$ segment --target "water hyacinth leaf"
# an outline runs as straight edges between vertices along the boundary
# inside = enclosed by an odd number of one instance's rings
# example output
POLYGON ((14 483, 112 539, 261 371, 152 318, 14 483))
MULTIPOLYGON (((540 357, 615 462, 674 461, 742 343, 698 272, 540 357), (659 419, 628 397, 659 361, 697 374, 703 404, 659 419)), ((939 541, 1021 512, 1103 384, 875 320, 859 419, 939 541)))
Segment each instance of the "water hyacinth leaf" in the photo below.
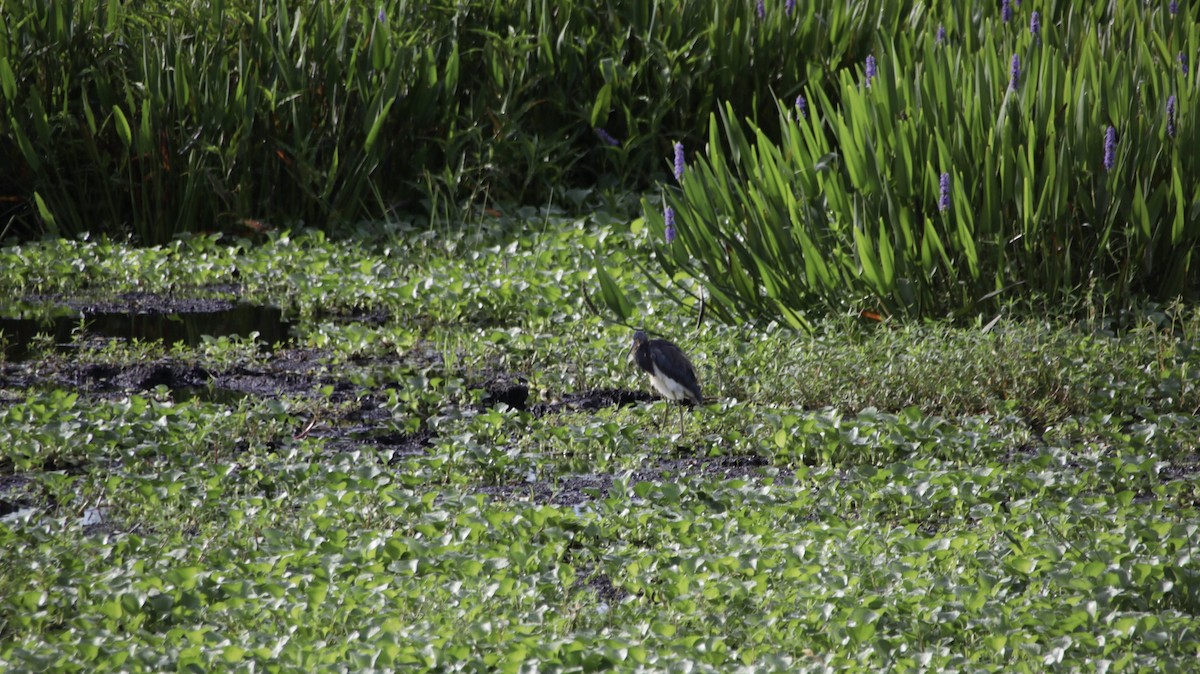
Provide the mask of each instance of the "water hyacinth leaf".
POLYGON ((314 580, 305 588, 305 592, 310 610, 317 611, 325 601, 329 590, 329 583, 314 580))
POLYGON ((1037 566, 1037 559, 1029 556, 1018 556, 1009 560, 1008 567, 1023 575, 1030 575, 1037 566))

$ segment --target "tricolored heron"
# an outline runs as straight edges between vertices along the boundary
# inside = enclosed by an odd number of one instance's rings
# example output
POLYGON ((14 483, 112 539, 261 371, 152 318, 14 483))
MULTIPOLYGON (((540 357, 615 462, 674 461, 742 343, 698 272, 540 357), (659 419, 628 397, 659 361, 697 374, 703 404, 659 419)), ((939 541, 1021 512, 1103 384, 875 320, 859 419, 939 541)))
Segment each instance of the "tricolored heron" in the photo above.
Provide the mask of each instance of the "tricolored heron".
MULTIPOLYGON (((661 396, 667 399, 681 402, 687 400, 699 405, 703 402, 701 388, 690 360, 678 346, 665 339, 649 339, 644 331, 638 329, 634 334, 630 353, 640 369, 648 373, 653 386, 661 396)), ((680 405, 680 434, 683 435, 683 409, 680 405)))

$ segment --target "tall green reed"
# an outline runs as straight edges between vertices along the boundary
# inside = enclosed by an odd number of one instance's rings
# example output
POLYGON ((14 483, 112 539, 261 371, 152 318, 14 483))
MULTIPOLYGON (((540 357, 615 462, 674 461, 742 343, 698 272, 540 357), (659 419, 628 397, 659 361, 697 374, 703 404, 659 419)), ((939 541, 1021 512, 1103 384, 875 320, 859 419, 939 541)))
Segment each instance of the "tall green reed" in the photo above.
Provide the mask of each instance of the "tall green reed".
POLYGON ((407 29, 392 32, 389 19, 348 3, 167 2, 143 7, 114 2, 46 3, 16 0, 6 5, 0 60, 6 106, 0 138, 16 141, 5 152, 14 162, 16 195, 36 203, 39 219, 51 235, 124 228, 145 241, 159 241, 184 231, 233 227, 246 218, 299 220, 318 226, 330 219, 382 213, 381 176, 421 154, 416 133, 433 124, 454 93, 453 46, 421 39, 419 12, 390 19, 407 29))
POLYGON ((804 115, 791 101, 780 103, 778 138, 752 122, 742 123, 730 105, 711 121, 707 152, 691 161, 682 185, 665 184, 663 200, 676 217, 674 243, 666 243, 666 219, 653 199, 644 201, 646 219, 660 244, 655 256, 669 276, 694 275, 706 285, 715 312, 730 320, 783 320, 802 328, 812 313, 860 311, 890 315, 923 316, 979 312, 1018 296, 1034 295, 1045 305, 1073 301, 1087 287, 1098 287, 1120 300, 1135 293, 1166 297, 1185 293, 1198 279, 1195 251, 1200 238, 1200 184, 1196 180, 1195 74, 1182 71, 1174 54, 1194 52, 1198 27, 1124 1, 1111 15, 1061 6, 1032 32, 1028 12, 1020 24, 991 17, 974 26, 952 16, 941 39, 926 16, 923 29, 880 39, 872 56, 875 77, 867 78, 867 64, 839 71, 835 87, 807 87, 804 115))
POLYGON ((737 114, 774 125, 774 93, 791 95, 812 78, 828 84, 842 65, 859 59, 875 33, 899 30, 910 2, 867 0, 829 5, 770 3, 760 18, 753 3, 710 0, 408 2, 173 0, 151 4, 95 0, 67 3, 9 0, 0 13, 0 206, 15 230, 27 235, 127 231, 150 243, 187 231, 234 229, 248 219, 318 226, 414 210, 466 199, 539 202, 558 191, 599 186, 644 190, 661 170, 658 159, 674 137, 696 145, 703 138, 707 115, 723 100, 737 101, 737 114))

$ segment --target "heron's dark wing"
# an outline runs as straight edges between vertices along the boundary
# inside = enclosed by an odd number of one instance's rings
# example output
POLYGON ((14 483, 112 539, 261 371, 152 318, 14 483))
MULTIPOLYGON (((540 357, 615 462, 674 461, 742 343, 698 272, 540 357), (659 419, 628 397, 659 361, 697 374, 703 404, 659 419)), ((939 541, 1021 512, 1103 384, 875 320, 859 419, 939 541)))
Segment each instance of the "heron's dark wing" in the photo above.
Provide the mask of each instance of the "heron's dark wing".
POLYGON ((649 344, 645 343, 636 345, 633 355, 636 363, 640 369, 650 374, 654 374, 653 360, 651 356, 649 344))
POLYGON ((677 382, 694 394, 696 401, 702 401, 703 396, 693 367, 690 361, 683 351, 674 344, 665 340, 650 340, 648 347, 649 357, 659 371, 665 376, 677 382))

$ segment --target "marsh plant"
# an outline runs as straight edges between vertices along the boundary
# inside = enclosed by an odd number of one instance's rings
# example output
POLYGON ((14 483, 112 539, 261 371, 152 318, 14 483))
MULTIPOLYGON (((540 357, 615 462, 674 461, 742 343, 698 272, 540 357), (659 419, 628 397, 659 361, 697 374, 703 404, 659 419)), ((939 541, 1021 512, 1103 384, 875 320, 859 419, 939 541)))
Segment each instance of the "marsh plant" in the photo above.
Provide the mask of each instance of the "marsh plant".
POLYGON ((739 114, 773 116, 771 91, 794 92, 811 77, 823 79, 859 52, 878 30, 895 31, 903 24, 886 0, 789 7, 769 2, 759 17, 752 2, 640 0, 633 2, 348 2, 264 3, 247 0, 169 0, 152 6, 96 0, 67 3, 13 0, 0 13, 0 205, 7 234, 133 233, 144 243, 164 242, 180 232, 240 231, 245 222, 326 228, 424 208, 438 217, 459 215, 462 201, 545 204, 569 189, 645 189, 651 185, 668 137, 701 139, 707 113, 724 100, 738 101, 739 114))
POLYGON ((947 9, 936 33, 923 24, 916 30, 878 36, 878 49, 861 68, 840 70, 831 84, 806 87, 794 104, 779 103, 778 135, 729 104, 711 115, 707 147, 689 157, 686 182, 661 184, 665 208, 647 199, 643 211, 659 242, 654 256, 668 276, 700 280, 715 312, 728 320, 781 320, 805 328, 814 314, 867 312, 873 315, 935 316, 989 313, 1017 298, 1042 307, 1074 306, 1085 288, 1100 288, 1117 305, 1136 295, 1166 298, 1188 294, 1200 278, 1200 190, 1196 124, 1197 86, 1182 64, 1200 41, 1199 25, 1138 2, 1124 1, 1102 14, 1069 3, 1030 16, 1024 31, 1012 17, 1028 9, 1005 2, 998 15, 965 16, 947 9), (663 213, 674 216, 668 230, 663 213))
MULTIPOLYGON (((687 440, 660 419, 667 403, 636 395, 647 383, 625 360, 631 331, 595 316, 575 289, 596 279, 576 262, 601 246, 629 256, 666 242, 617 218, 542 216, 440 240, 417 228, 367 241, 337 241, 314 231, 231 247, 213 235, 157 246, 56 240, 0 249, 0 292, 9 297, 43 290, 74 295, 96 288, 182 293, 238 275, 247 296, 278 301, 297 322, 289 347, 260 353, 252 336, 142 351, 139 345, 35 353, 33 361, 0 365, 0 669, 6 672, 319 671, 849 671, 894 669, 1184 671, 1194 668, 1200 624, 1199 512, 1200 315, 1191 307, 1151 304, 1086 323, 1007 318, 989 326, 823 319, 810 336, 782 325, 677 327, 691 318, 627 266, 612 281, 637 288, 636 318, 685 344, 712 400, 689 414, 687 440), (237 379, 255 373, 309 382, 289 395, 182 396, 165 385, 94 389, 101 372, 166 359, 237 379), (526 409, 485 401, 488 376, 525 376, 531 404, 526 409), (624 401, 588 408, 563 404, 584 387, 621 392, 624 401), (416 433, 426 440, 401 452, 387 440, 416 433)), ((685 186, 701 177, 690 163, 685 186)))

